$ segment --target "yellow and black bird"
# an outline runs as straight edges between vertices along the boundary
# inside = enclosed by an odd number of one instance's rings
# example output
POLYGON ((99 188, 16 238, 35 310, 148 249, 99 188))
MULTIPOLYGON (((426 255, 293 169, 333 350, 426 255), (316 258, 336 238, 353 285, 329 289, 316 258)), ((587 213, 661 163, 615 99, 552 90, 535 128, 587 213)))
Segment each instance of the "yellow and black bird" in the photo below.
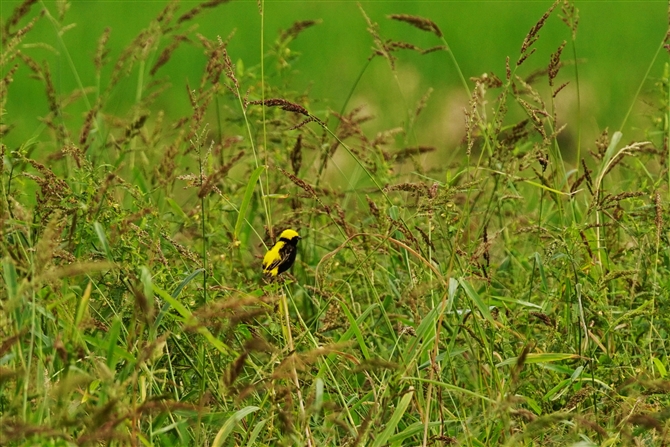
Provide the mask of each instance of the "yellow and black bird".
POLYGON ((291 229, 286 229, 281 233, 277 242, 265 255, 263 261, 263 270, 264 274, 275 277, 287 270, 292 266, 295 260, 297 252, 297 243, 301 238, 297 232, 291 229))

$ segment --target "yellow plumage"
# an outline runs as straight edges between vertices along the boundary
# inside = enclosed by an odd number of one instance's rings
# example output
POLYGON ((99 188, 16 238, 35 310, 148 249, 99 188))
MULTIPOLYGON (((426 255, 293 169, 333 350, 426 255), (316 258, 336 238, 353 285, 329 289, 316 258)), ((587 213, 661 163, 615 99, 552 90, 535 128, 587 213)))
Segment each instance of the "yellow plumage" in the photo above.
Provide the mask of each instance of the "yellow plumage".
POLYGON ((274 277, 289 269, 295 261, 297 250, 297 243, 301 238, 297 232, 288 228, 281 233, 276 243, 265 255, 263 261, 263 272, 267 275, 274 277))

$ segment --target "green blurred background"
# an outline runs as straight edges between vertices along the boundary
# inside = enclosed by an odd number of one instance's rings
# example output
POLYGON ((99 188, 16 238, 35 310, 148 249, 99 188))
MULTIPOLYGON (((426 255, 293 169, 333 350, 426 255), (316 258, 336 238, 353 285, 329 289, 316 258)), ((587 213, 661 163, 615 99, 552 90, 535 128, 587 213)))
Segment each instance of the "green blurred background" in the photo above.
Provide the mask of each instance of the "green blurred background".
MULTIPOLYGON (((580 19, 576 42, 582 107, 582 142, 588 148, 603 129, 618 130, 631 104, 635 109, 624 130, 624 140, 645 137, 640 129, 648 128, 655 79, 659 78, 668 57, 664 49, 659 55, 637 101, 633 99, 667 30, 667 1, 576 1, 580 19)), ((298 20, 321 19, 322 23, 303 32, 289 47, 296 57, 289 71, 277 75, 276 58, 266 57, 266 81, 285 90, 309 94, 311 111, 321 115, 328 108, 339 111, 371 54, 372 40, 356 1, 265 1, 265 50, 270 49, 280 29, 286 29, 298 20)), ((404 41, 426 48, 441 44, 434 35, 385 18, 389 14, 409 14, 427 17, 439 25, 467 79, 491 71, 504 78, 506 56, 516 62, 524 36, 553 2, 549 1, 364 1, 360 3, 385 38, 404 41)), ((414 143, 435 146, 447 152, 463 139, 463 111, 468 99, 447 53, 437 52, 424 55, 408 51, 398 53, 397 82, 386 61, 376 57, 363 73, 349 106, 364 104, 376 119, 365 126, 371 132, 400 125, 430 87, 435 89, 416 128, 414 143)), ((43 17, 22 44, 22 51, 39 61, 49 61, 58 93, 65 95, 77 88, 76 77, 65 55, 63 43, 84 86, 96 85, 92 60, 103 28, 110 27, 110 60, 103 78, 123 49, 167 4, 163 1, 71 1, 61 25, 76 24, 58 40, 55 25, 43 17)), ((230 57, 247 68, 259 65, 261 19, 256 1, 235 1, 205 11, 185 27, 197 26, 197 31, 210 39, 236 32, 229 45, 230 57)), ((12 150, 36 134, 41 141, 49 137, 37 118, 49 113, 42 83, 31 78, 29 69, 22 65, 15 75, 2 121, 16 126, 3 140, 12 150)), ((160 69, 156 77, 170 80, 171 87, 154 106, 174 118, 188 115, 190 107, 184 84, 197 85, 207 60, 200 46, 181 44, 165 67, 160 69)), ((564 39, 568 41, 562 60, 572 60, 571 32, 559 18, 560 6, 541 30, 536 52, 520 69, 522 77, 548 65, 549 57, 564 39)), ((569 123, 562 147, 569 158, 577 133, 577 100, 573 66, 566 66, 559 76, 559 82, 571 81, 557 99, 559 121, 569 123)), ((116 88, 110 102, 121 112, 134 104, 137 76, 136 72, 116 88)), ((18 26, 22 26, 44 6, 57 18, 57 2, 38 2, 18 26)), ((3 24, 20 1, 1 1, 0 8, 3 24)), ((182 1, 179 15, 200 2, 182 1)), ((71 113, 83 113, 74 108, 71 113)))

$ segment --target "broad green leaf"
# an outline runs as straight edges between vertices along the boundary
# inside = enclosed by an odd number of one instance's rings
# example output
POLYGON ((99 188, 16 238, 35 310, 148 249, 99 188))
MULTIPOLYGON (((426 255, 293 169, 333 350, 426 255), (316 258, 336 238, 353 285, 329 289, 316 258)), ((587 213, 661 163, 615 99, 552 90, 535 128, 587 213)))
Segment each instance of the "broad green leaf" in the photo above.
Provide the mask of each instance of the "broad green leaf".
POLYGON ((667 371, 665 367, 661 361, 657 358, 653 356, 652 360, 661 377, 661 378, 665 378, 667 375, 667 371))

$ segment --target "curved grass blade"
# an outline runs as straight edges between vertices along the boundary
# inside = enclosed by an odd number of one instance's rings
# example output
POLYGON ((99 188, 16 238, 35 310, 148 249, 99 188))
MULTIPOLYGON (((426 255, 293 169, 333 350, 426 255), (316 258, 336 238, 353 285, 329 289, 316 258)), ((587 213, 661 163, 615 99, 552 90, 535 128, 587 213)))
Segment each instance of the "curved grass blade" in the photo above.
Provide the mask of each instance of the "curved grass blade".
POLYGON ((258 166, 252 173, 246 188, 242 203, 239 209, 238 217, 235 226, 234 235, 236 240, 239 240, 239 235, 243 224, 246 219, 247 212, 251 201, 256 184, 261 174, 265 168, 265 166, 258 166))
MULTIPOLYGON (((202 267, 194 271, 183 280, 176 288, 171 295, 172 298, 177 298, 177 297, 188 283, 189 283, 196 277, 205 270, 202 267)), ((154 323, 154 329, 160 326, 163 318, 169 309, 171 305, 169 302, 166 302, 161 309, 154 323)))
POLYGON ((234 413, 223 425, 217 434, 212 443, 212 447, 221 447, 224 443, 233 430, 242 419, 249 414, 261 409, 256 406, 248 406, 241 409, 234 413))
MULTIPOLYGON (((532 353, 527 355, 524 363, 529 364, 544 363, 560 361, 564 360, 577 359, 582 358, 579 354, 559 353, 532 353)), ((496 367, 498 367, 516 364, 518 357, 511 357, 497 364, 496 367)))
POLYGON ((395 430, 413 397, 414 389, 412 387, 400 400, 393 414, 389 420, 381 434, 377 437, 371 447, 380 447, 386 445, 389 439, 395 430))
POLYGON ((94 229, 97 236, 102 246, 103 251, 105 254, 108 260, 113 261, 110 248, 106 237, 104 229, 99 222, 94 222, 94 229))
POLYGON ((470 284, 466 282, 463 278, 459 278, 458 280, 461 286, 467 295, 481 313, 490 323, 495 324, 494 320, 489 310, 489 308, 484 302, 479 295, 470 284))

